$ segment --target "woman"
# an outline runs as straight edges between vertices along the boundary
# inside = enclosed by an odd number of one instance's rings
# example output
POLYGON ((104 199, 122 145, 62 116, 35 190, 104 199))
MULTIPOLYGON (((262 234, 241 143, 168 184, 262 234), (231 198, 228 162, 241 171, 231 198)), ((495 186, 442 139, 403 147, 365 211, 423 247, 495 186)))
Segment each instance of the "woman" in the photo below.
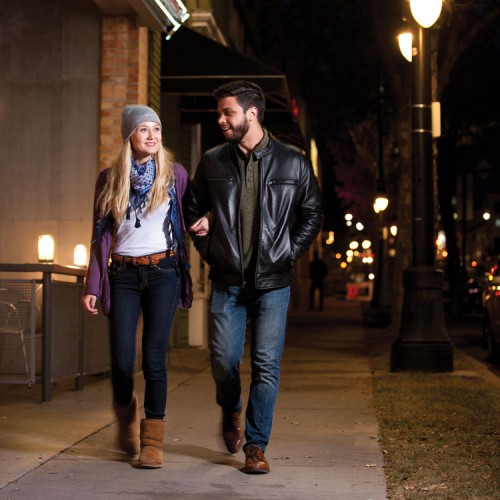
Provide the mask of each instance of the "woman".
POLYGON ((121 131, 124 143, 120 154, 112 168, 103 170, 97 179, 91 254, 82 302, 84 310, 91 314, 97 314, 96 301, 100 299, 103 311, 110 319, 110 348, 113 407, 119 423, 119 443, 122 450, 131 455, 139 454, 139 468, 157 468, 162 467, 167 384, 166 355, 171 327, 177 305, 190 308, 192 296, 184 238, 185 227, 182 212, 182 200, 188 186, 188 174, 180 164, 173 163, 170 153, 163 147, 161 122, 156 112, 147 106, 133 105, 123 108, 121 131), (144 411, 146 417, 139 422, 138 400, 134 390, 137 327, 141 308, 143 313, 142 368, 145 381, 144 411))

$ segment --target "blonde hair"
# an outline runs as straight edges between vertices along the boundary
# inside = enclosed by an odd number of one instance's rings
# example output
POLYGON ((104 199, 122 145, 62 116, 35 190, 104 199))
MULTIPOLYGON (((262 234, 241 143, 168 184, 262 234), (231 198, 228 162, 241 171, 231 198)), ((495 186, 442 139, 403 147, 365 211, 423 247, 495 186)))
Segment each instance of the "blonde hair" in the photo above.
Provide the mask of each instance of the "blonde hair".
MULTIPOLYGON (((130 140, 124 144, 120 153, 114 162, 107 178, 106 183, 96 202, 96 206, 101 216, 105 216, 111 213, 117 225, 121 223, 125 215, 129 203, 131 159, 133 154, 130 140)), ((148 209, 153 211, 168 199, 167 188, 174 183, 173 158, 171 152, 161 145, 158 151, 154 156, 156 171, 155 178, 152 186, 148 194, 148 209)))

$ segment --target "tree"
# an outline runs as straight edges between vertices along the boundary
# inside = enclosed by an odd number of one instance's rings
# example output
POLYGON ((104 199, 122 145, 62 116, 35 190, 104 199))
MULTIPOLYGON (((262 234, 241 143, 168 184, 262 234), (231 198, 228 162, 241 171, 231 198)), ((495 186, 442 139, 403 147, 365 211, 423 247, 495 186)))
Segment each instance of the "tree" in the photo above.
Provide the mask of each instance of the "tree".
MULTIPOLYGON (((489 63, 500 59, 500 6, 498 2, 484 1, 475 3, 455 2, 455 8, 448 11, 440 31, 438 59, 438 96, 442 103, 443 117, 443 136, 439 141, 439 152, 437 159, 441 221, 446 234, 448 254, 448 274, 451 296, 451 315, 459 316, 465 290, 463 284, 466 270, 465 253, 458 248, 452 199, 456 196, 457 173, 464 174, 471 171, 473 164, 463 164, 464 149, 478 149, 478 156, 487 156, 499 141, 487 141, 486 137, 499 136, 500 97, 497 90, 500 86, 500 69, 498 64, 489 63)), ((465 235, 462 235, 462 245, 465 245, 465 235)))
MULTIPOLYGON (((411 66, 400 55, 396 40, 405 1, 381 0, 317 0, 313 2, 298 0, 278 0, 262 3, 251 0, 240 0, 240 4, 247 15, 258 16, 246 26, 254 26, 258 57, 286 72, 294 90, 299 91, 306 104, 313 134, 325 142, 331 154, 336 177, 339 182, 335 193, 344 199, 345 204, 355 204, 358 211, 369 218, 376 178, 377 154, 377 95, 380 82, 384 82, 383 155, 392 211, 397 215, 398 235, 392 327, 398 331, 402 304, 402 271, 411 265, 412 256, 411 141, 410 116, 411 66), (390 161, 395 144, 399 152, 398 161, 390 161)), ((474 86, 475 95, 489 96, 490 102, 498 103, 499 78, 486 78, 492 71, 477 63, 477 50, 489 40, 490 54, 498 54, 494 48, 499 46, 498 26, 500 14, 500 4, 495 0, 449 0, 440 20, 439 29, 433 30, 436 51, 438 95, 443 101, 443 137, 438 144, 443 151, 438 156, 440 187, 439 205, 443 211, 442 219, 447 228, 449 246, 453 247, 451 269, 456 270, 458 252, 454 241, 455 227, 450 213, 452 190, 446 190, 456 173, 450 159, 454 156, 444 148, 457 149, 458 137, 475 125, 483 130, 488 119, 498 122, 499 108, 492 105, 480 118, 471 108, 465 113, 464 105, 474 86), (471 66, 485 74, 480 83, 470 76, 471 66)))

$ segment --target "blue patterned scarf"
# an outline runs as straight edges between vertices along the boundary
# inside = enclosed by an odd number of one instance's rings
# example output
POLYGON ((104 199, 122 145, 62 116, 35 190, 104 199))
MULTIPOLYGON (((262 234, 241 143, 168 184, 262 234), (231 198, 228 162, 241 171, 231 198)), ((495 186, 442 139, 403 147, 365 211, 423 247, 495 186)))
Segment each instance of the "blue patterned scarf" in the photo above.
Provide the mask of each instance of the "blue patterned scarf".
POLYGON ((133 209, 136 219, 135 224, 135 228, 141 227, 140 220, 138 216, 138 213, 142 214, 142 209, 145 207, 147 199, 147 194, 154 182, 156 169, 154 158, 152 157, 144 164, 138 165, 132 156, 131 162, 130 181, 131 185, 129 201, 126 214, 127 220, 130 220, 130 214, 133 209))

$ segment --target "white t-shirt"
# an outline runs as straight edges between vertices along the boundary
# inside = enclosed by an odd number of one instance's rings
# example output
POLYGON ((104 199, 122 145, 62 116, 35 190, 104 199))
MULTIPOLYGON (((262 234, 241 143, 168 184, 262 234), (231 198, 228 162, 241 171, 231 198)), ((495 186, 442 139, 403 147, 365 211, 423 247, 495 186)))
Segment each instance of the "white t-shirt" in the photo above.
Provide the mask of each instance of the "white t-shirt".
MULTIPOLYGON (((170 199, 161 204, 153 213, 150 213, 148 205, 142 209, 142 213, 137 213, 141 226, 137 228, 135 227, 136 219, 136 215, 132 209, 130 213, 130 220, 124 218, 117 230, 115 245, 113 249, 113 253, 126 256, 137 257, 162 252, 167 249, 167 241, 164 229, 166 214, 170 207, 170 199)), ((171 226, 168 228, 171 237, 171 226)))

